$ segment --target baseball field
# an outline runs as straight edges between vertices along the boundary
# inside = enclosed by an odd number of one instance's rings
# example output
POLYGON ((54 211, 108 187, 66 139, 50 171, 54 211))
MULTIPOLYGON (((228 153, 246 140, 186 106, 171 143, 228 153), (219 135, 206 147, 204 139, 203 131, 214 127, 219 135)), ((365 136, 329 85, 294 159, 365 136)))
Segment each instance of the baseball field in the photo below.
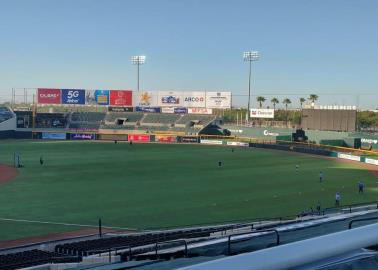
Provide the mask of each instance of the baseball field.
POLYGON ((323 208, 334 206, 334 196, 337 191, 341 192, 342 204, 358 203, 376 200, 378 193, 377 178, 368 170, 353 163, 309 155, 251 148, 235 148, 214 146, 173 144, 135 144, 107 142, 41 141, 1 141, 0 146, 0 163, 12 165, 15 151, 20 155, 23 168, 19 168, 16 176, 0 185, 0 241, 78 230, 86 228, 75 225, 54 225, 49 222, 58 223, 96 225, 98 218, 102 219, 103 225, 130 228, 147 229, 253 219, 261 217, 273 217, 296 214, 316 205, 319 200, 323 208), (365 194, 358 194, 357 183, 361 180, 366 184, 365 194), (319 171, 324 171, 324 181, 319 183, 319 171), (40 156, 43 156, 44 164, 40 166, 40 156), (47 223, 34 223, 29 221, 43 221, 47 223), (218 166, 219 161, 223 161, 223 166, 218 166), (299 165, 298 172, 295 165, 299 165))

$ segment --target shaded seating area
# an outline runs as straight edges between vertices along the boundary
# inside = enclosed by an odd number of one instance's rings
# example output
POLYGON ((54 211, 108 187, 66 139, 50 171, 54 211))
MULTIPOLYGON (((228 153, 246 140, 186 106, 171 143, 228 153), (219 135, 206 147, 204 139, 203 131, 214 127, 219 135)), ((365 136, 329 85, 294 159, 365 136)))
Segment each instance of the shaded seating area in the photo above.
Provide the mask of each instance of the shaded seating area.
POLYGON ((189 123, 193 123, 197 125, 204 125, 208 124, 216 118, 212 115, 196 115, 189 114, 185 115, 175 123, 179 124, 183 124, 188 125, 189 123))
POLYGON ((106 114, 102 112, 75 112, 71 114, 71 116, 69 128, 74 129, 98 129, 103 122, 106 114))
POLYGON ((81 260, 79 257, 75 257, 67 256, 53 252, 49 252, 36 249, 32 250, 20 252, 3 255, 0 255, 0 270, 8 270, 19 269, 39 265, 49 263, 61 263, 78 262, 81 260))
POLYGON ((147 114, 143 120, 143 123, 148 123, 165 124, 174 124, 180 117, 180 115, 178 114, 166 114, 154 113, 152 114, 147 114))
POLYGON ((66 114, 58 113, 39 113, 36 115, 35 122, 35 127, 40 128, 65 128, 67 123, 67 118, 66 114))
POLYGON ((0 122, 6 121, 7 120, 13 117, 14 115, 11 110, 6 107, 0 107, 0 122))

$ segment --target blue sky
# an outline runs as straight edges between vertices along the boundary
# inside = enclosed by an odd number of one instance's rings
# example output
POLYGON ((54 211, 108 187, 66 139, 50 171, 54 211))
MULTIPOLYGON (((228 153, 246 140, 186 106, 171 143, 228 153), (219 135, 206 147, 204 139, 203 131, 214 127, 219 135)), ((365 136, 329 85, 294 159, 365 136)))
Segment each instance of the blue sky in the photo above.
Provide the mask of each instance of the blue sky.
POLYGON ((353 1, 349 0, 315 1, 298 0, 274 1, 254 1, 240 0, 228 1, 202 0, 140 0, 136 1, 118 0, 23 0, 0 0, 0 98, 10 97, 11 87, 22 88, 53 87, 59 88, 114 89, 136 89, 136 68, 129 63, 132 55, 143 54, 147 55, 147 62, 141 69, 141 90, 224 90, 233 92, 235 105, 245 105, 248 86, 248 65, 242 61, 242 52, 248 50, 259 50, 261 59, 253 64, 253 95, 277 96, 281 99, 288 97, 295 101, 301 96, 307 97, 311 93, 319 94, 321 104, 359 105, 363 107, 378 107, 378 15, 378 1, 372 0, 353 1))

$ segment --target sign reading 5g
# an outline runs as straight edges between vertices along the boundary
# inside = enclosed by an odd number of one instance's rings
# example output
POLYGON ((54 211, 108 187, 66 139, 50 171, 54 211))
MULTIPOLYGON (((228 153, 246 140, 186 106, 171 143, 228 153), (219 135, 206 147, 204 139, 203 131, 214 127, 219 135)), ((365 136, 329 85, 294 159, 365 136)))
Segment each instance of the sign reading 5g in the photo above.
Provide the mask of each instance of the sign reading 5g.
POLYGON ((85 90, 81 89, 62 89, 62 104, 85 104, 85 90))

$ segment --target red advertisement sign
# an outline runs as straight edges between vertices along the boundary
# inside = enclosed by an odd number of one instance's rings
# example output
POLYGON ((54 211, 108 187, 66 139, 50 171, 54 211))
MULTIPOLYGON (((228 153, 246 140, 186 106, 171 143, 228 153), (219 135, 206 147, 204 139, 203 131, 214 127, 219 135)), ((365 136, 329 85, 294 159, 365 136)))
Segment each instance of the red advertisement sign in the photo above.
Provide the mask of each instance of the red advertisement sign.
POLYGON ((39 88, 37 91, 37 102, 41 104, 61 104, 61 89, 51 89, 39 88))
POLYGON ((172 136, 162 135, 156 135, 155 137, 155 141, 159 142, 163 142, 170 143, 176 142, 176 137, 172 136))
POLYGON ((128 137, 128 141, 145 142, 149 142, 150 140, 150 136, 145 134, 129 134, 128 137))
POLYGON ((115 106, 132 106, 132 91, 130 90, 111 90, 110 93, 110 105, 115 106))

